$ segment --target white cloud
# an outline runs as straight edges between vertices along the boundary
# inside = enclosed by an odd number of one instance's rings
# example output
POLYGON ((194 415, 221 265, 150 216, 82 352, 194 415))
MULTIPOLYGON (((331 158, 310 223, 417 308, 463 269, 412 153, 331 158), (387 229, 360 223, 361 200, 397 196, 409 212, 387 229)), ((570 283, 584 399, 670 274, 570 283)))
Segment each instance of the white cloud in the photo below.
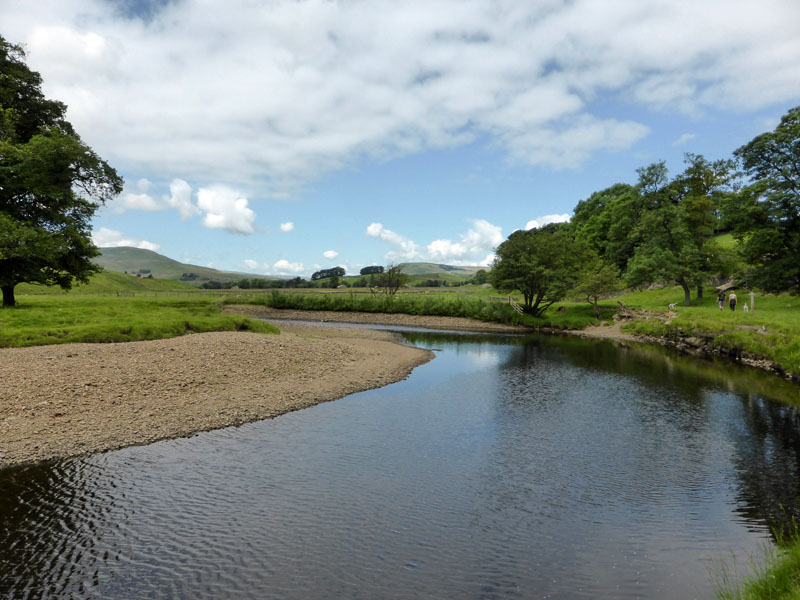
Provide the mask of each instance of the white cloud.
POLYGON ((501 228, 483 220, 472 220, 473 226, 466 233, 462 234, 459 242, 453 242, 449 240, 435 240, 426 247, 428 259, 437 262, 456 264, 478 264, 476 257, 486 254, 487 250, 492 250, 504 240, 501 228))
POLYGON ((181 219, 187 219, 193 216, 201 213, 201 209, 192 202, 192 188, 186 181, 176 178, 169 184, 170 193, 169 197, 165 197, 166 204, 178 210, 180 215, 181 219))
POLYGON ((123 193, 120 197, 113 201, 113 207, 116 212, 124 212, 129 210, 152 211, 157 211, 162 209, 158 202, 151 196, 145 193, 129 193, 123 193))
POLYGON ((127 236, 119 231, 103 227, 96 231, 92 231, 92 239, 94 244, 99 247, 115 247, 126 246, 140 248, 155 251, 159 249, 160 245, 146 240, 127 236))
MULTIPOLYGON (((215 3, 198 0, 165 3, 154 10, 152 21, 123 17, 116 4, 105 0, 6 0, 0 4, 0 22, 29 50, 29 64, 43 75, 46 93, 69 104, 69 120, 98 153, 124 172, 147 173, 160 182, 180 177, 206 188, 213 182, 237 183, 258 194, 284 195, 325 173, 366 157, 379 159, 461 144, 483 136, 494 141, 516 161, 560 167, 575 167, 594 153, 629 147, 649 132, 645 124, 628 120, 612 102, 602 102, 603 115, 592 108, 596 98, 623 98, 646 110, 680 110, 694 114, 717 108, 739 111, 798 101, 800 74, 800 4, 795 0, 731 0, 725 3, 658 0, 572 1, 454 0, 343 2, 275 0, 267 5, 244 0, 215 3)), ((148 199, 130 197, 131 206, 148 206, 148 199)), ((249 229, 236 219, 233 231, 249 229)), ((213 217, 211 223, 228 223, 229 219, 213 217)))
POLYGON ((697 134, 688 133, 684 133, 677 139, 672 143, 672 146, 675 147, 684 145, 695 138, 697 134))
POLYGON ((272 267, 274 271, 280 274, 297 274, 305 271, 305 266, 301 263, 293 263, 285 259, 281 259, 274 263, 272 267))
POLYGON ((295 226, 293 222, 285 222, 280 225, 280 230, 283 232, 290 232, 294 230, 295 226))
POLYGON ((331 260, 336 259, 339 255, 338 251, 333 250, 328 250, 323 253, 323 255, 326 259, 331 260))
POLYGON ((252 270, 256 270, 260 268, 259 263, 256 261, 252 259, 246 259, 243 261, 247 268, 248 268, 252 270))
POLYGON ((482 219, 471 220, 473 226, 465 233, 460 236, 460 241, 456 242, 445 239, 434 240, 423 249, 414 242, 384 227, 379 223, 373 223, 365 230, 368 236, 380 239, 395 247, 384 256, 390 262, 399 261, 422 260, 458 265, 489 265, 495 256, 491 253, 504 239, 501 228, 482 219))
POLYGON ((548 224, 566 222, 570 221, 571 217, 569 214, 554 214, 552 215, 547 215, 536 218, 527 222, 524 228, 526 231, 534 228, 538 228, 548 224))
POLYGON ((421 257, 422 253, 420 247, 412 241, 388 229, 385 229, 381 223, 374 222, 367 227, 366 236, 377 238, 397 247, 397 249, 386 254, 386 256, 390 261, 401 260, 413 260, 421 257))
POLYGON ((198 208, 206 214, 203 223, 206 227, 214 229, 223 229, 232 233, 245 234, 251 234, 255 231, 254 226, 255 214, 248 206, 248 200, 235 190, 224 186, 216 186, 209 188, 199 188, 197 195, 198 208))

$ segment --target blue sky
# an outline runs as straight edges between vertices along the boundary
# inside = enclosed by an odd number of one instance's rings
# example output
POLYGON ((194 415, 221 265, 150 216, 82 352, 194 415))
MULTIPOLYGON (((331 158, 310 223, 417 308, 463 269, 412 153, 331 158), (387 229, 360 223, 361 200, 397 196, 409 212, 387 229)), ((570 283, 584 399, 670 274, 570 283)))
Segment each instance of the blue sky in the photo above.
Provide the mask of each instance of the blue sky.
POLYGON ((673 175, 681 171, 684 151, 723 159, 756 135, 774 127, 783 113, 800 102, 800 4, 795 0, 651 0, 405 0, 230 0, 222 3, 203 0, 6 0, 0 4, 0 35, 27 48, 29 65, 43 75, 45 94, 68 103, 68 117, 84 139, 126 178, 124 194, 98 212, 93 224, 96 244, 148 247, 177 260, 223 269, 284 276, 307 275, 319 268, 342 265, 351 273, 366 265, 414 260, 459 264, 489 264, 494 247, 515 230, 569 217, 578 200, 617 182, 635 183, 637 168, 665 159, 673 175))

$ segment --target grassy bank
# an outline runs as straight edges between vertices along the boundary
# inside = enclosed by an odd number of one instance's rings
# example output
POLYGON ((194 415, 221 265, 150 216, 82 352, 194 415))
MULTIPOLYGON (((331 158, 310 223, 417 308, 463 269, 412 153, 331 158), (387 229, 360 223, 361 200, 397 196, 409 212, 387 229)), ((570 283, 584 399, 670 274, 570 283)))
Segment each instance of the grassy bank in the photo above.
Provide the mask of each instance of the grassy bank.
POLYGON ((185 297, 100 297, 73 295, 18 296, 19 306, 0 310, 0 347, 13 347, 78 342, 121 342, 160 339, 198 332, 243 330, 264 333, 276 333, 277 329, 265 322, 234 315, 222 314, 214 296, 193 294, 185 297))
POLYGON ((527 318, 515 312, 508 303, 494 302, 464 294, 433 293, 429 294, 408 293, 398 295, 312 292, 303 293, 275 291, 262 294, 236 294, 224 297, 223 302, 230 304, 249 304, 262 305, 278 309, 339 311, 352 312, 399 313, 403 314, 464 317, 485 321, 516 325, 525 324, 527 318))
MULTIPOLYGON (((739 291, 739 305, 734 313, 726 307, 723 311, 719 310, 713 289, 708 288, 703 299, 688 307, 678 305, 675 311, 677 315, 668 322, 655 318, 637 320, 623 328, 628 332, 639 335, 652 335, 678 341, 690 337, 699 338, 711 345, 733 354, 746 353, 771 360, 788 373, 800 374, 800 297, 782 295, 774 296, 757 294, 755 298, 755 311, 746 312, 742 310, 744 303, 750 304, 749 293, 739 291)), ((660 313, 666 312, 666 307, 682 295, 679 288, 666 288, 628 294, 620 298, 629 306, 660 313)))
POLYGON ((717 596, 723 600, 800 600, 800 536, 795 522, 794 529, 787 535, 777 534, 777 547, 773 549, 761 560, 755 563, 755 576, 737 585, 730 582, 727 571, 723 570, 718 586, 717 596))

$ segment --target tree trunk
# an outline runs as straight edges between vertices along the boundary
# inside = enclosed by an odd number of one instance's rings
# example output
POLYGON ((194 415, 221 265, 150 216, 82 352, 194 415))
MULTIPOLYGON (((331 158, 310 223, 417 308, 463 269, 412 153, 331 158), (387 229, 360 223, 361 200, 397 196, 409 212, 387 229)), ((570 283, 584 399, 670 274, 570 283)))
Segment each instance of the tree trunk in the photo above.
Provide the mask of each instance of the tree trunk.
POLYGON ((2 286, 2 292, 3 300, 2 304, 3 308, 16 306, 15 305, 14 288, 13 284, 9 286, 2 286))
POLYGON ((601 315, 598 304, 598 301, 595 297, 593 304, 594 312, 597 319, 599 320, 601 319, 601 315))
POLYGON ((691 291, 689 285, 684 281, 679 281, 680 284, 684 291, 685 297, 684 306, 691 306, 691 291))

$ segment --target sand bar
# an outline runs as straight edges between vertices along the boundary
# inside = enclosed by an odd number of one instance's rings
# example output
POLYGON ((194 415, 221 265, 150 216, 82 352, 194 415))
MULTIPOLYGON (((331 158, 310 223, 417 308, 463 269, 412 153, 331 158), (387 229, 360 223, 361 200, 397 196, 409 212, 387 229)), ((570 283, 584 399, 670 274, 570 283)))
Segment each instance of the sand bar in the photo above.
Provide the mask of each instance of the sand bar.
POLYGON ((394 343, 393 333, 325 327, 286 326, 280 335, 265 335, 243 332, 225 332, 194 334, 166 340, 104 344, 76 344, 0 349, 0 468, 23 463, 99 452, 263 419, 404 379, 415 367, 433 358, 431 352, 394 343))

